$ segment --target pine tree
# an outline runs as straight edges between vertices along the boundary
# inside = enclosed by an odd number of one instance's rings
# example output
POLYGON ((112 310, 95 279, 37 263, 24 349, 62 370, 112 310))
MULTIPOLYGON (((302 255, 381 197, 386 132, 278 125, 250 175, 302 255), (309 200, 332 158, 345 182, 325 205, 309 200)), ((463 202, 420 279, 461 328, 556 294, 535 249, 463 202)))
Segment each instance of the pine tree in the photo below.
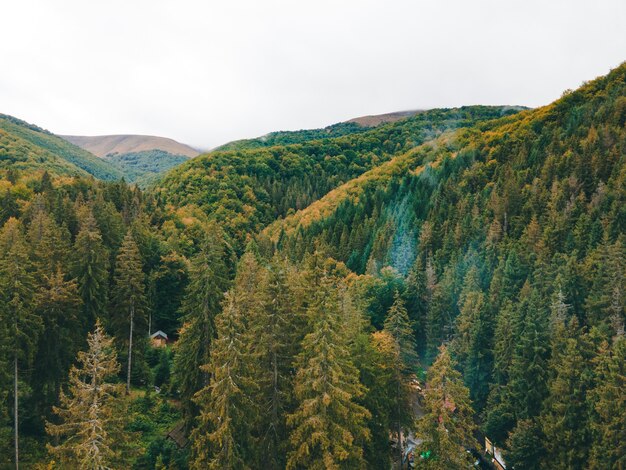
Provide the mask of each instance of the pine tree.
POLYGON ((175 381, 180 393, 185 418, 189 424, 197 411, 192 399, 195 393, 209 385, 209 373, 200 368, 210 362, 210 348, 215 335, 215 317, 219 314, 223 297, 229 286, 229 248, 224 239, 224 234, 216 224, 212 223, 204 228, 204 237, 201 242, 200 250, 192 259, 189 274, 190 281, 187 287, 181 307, 183 325, 176 347, 174 367, 175 381))
POLYGON ((140 346, 144 343, 147 331, 147 310, 144 279, 140 254, 130 230, 125 236, 119 252, 116 259, 111 316, 111 322, 122 350, 127 350, 126 363, 126 393, 130 394, 130 388, 135 335, 138 334, 140 346))
MULTIPOLYGON (((294 385, 298 408, 286 418, 291 429, 290 440, 292 451, 288 454, 287 469, 303 466, 314 469, 358 468, 363 465, 362 445, 370 436, 365 424, 370 415, 369 411, 355 402, 366 392, 358 380, 358 372, 352 362, 347 344, 348 340, 341 332, 339 294, 336 286, 337 280, 320 273, 320 282, 309 287, 313 290, 306 316, 311 320, 311 332, 306 335, 302 343, 302 351, 297 360, 297 369, 294 385)), ((319 264, 313 269, 321 269, 319 264)))
POLYGON ((82 301, 85 321, 84 330, 89 331, 97 318, 105 318, 108 288, 108 254, 102 242, 102 238, 93 215, 89 210, 80 221, 80 228, 74 246, 72 258, 72 276, 77 279, 79 292, 82 301))
POLYGON ((461 375, 456 369, 446 346, 442 345, 439 350, 439 354, 428 372, 428 378, 424 394, 424 416, 418 421, 418 435, 424 439, 423 448, 426 452, 430 451, 429 457, 424 460, 425 468, 441 469, 456 468, 465 468, 469 463, 466 449, 479 447, 473 436, 475 426, 473 419, 473 412, 468 390, 463 383, 461 375))
POLYGON ((41 319, 34 310, 33 294, 34 290, 33 281, 27 247, 20 222, 11 217, 4 225, 0 234, 0 324, 2 324, 0 343, 1 351, 7 365, 11 364, 13 371, 13 409, 15 464, 17 469, 19 462, 19 369, 30 366, 36 350, 37 339, 42 327, 41 319))
POLYGON ((248 346, 244 341, 245 325, 244 318, 245 312, 241 311, 233 291, 225 296, 223 311, 214 319, 218 337, 212 342, 210 362, 202 367, 211 378, 210 384, 196 394, 195 400, 200 410, 198 425, 191 434, 193 459, 190 468, 199 469, 243 469, 250 468, 248 462, 251 442, 250 429, 256 418, 250 397, 253 386, 248 381, 248 375, 245 370, 250 360, 247 354, 248 346))
POLYGON ((60 392, 60 406, 53 408, 59 423, 48 422, 45 427, 50 436, 61 441, 58 445, 48 445, 48 450, 64 467, 81 469, 102 470, 119 467, 121 463, 120 451, 127 439, 123 432, 123 423, 118 406, 124 385, 109 382, 120 370, 112 340, 105 332, 98 320, 94 332, 89 334, 87 339, 88 349, 78 353, 77 364, 70 369, 68 393, 60 392))

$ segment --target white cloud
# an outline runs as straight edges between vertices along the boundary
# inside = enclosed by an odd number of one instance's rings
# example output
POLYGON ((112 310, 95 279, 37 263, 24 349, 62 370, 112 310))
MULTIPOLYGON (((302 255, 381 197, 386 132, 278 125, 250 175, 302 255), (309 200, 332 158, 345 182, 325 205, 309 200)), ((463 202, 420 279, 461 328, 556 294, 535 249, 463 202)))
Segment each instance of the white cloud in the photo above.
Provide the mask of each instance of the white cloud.
POLYGON ((518 104, 537 106, 554 100, 565 90, 604 73, 625 59, 626 45, 626 2, 599 0, 592 5, 583 0, 481 0, 407 1, 333 0, 298 1, 272 0, 199 1, 111 0, 91 3, 83 0, 1 0, 0 13, 3 35, 0 45, 0 110, 61 133, 90 135, 120 133, 161 134, 205 149, 236 138, 253 137, 273 130, 318 127, 357 116, 398 110, 476 104, 518 104))

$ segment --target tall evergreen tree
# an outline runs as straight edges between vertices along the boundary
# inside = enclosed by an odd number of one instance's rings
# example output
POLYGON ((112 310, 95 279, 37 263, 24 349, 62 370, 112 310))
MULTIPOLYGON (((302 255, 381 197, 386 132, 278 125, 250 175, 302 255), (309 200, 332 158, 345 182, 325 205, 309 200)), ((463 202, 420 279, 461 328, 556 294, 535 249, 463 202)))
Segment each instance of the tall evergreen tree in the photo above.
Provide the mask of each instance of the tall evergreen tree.
MULTIPOLYGON (((302 343, 302 351, 297 360, 297 369, 294 385, 298 408, 286 418, 291 428, 290 441, 292 449, 288 456, 287 468, 296 468, 303 466, 314 469, 333 469, 345 467, 361 467, 363 463, 362 445, 369 436, 369 432, 365 424, 371 413, 355 401, 363 396, 364 388, 358 381, 358 372, 352 362, 340 319, 339 294, 336 285, 338 280, 319 272, 320 282, 309 287, 313 290, 307 312, 311 325, 311 332, 306 335, 302 343)), ((314 269, 322 269, 318 262, 314 269)))
POLYGON ((259 441, 259 453, 265 457, 265 465, 268 469, 283 468, 285 464, 284 458, 287 440, 286 413, 293 405, 292 380, 291 368, 293 359, 297 353, 302 332, 303 316, 301 304, 297 299, 296 292, 297 272, 278 256, 273 259, 268 268, 267 274, 262 276, 255 294, 259 303, 258 307, 248 310, 249 336, 257 367, 251 373, 256 374, 259 385, 259 396, 256 401, 260 406, 259 441))
POLYGON ((402 436, 402 428, 412 424, 412 412, 409 400, 409 383, 418 366, 418 357, 416 352, 415 339, 404 302, 397 290, 394 296, 394 302, 389 310, 384 323, 384 329, 393 339, 397 353, 397 359, 393 365, 396 376, 396 388, 394 395, 395 408, 392 415, 397 442, 397 447, 399 454, 398 461, 401 466, 403 453, 402 436))
POLYGON ((253 387, 250 383, 246 368, 251 363, 248 354, 248 345, 244 343, 245 324, 244 317, 245 311, 240 310, 235 293, 232 292, 225 296, 224 309, 215 319, 217 338, 212 342, 210 362, 202 367, 211 378, 210 384, 196 394, 195 400, 200 409, 198 425, 192 432, 192 455, 191 469, 250 469, 249 460, 251 456, 250 448, 252 441, 250 433, 252 425, 257 419, 251 399, 251 391, 253 387))
POLYGON ((10 218, 4 225, 0 234, 0 325, 2 323, 0 343, 1 352, 5 359, 5 364, 10 365, 13 370, 13 389, 12 394, 13 400, 14 462, 17 469, 19 463, 19 398, 20 370, 31 365, 36 349, 37 339, 42 327, 41 319, 36 313, 34 307, 34 287, 27 247, 22 229, 21 223, 14 218, 10 218))
POLYGON ((108 291, 108 254, 102 242, 102 238, 92 213, 88 211, 81 218, 79 231, 75 241, 72 257, 72 276, 77 278, 79 293, 82 300, 85 323, 84 328, 89 331, 97 318, 105 319, 108 291))
POLYGON ((230 267, 230 249, 224 238, 224 233, 214 222, 205 226, 199 252, 192 259, 189 274, 190 281, 187 287, 181 307, 183 326, 180 332, 180 338, 176 345, 176 353, 174 365, 175 380, 180 393, 184 412, 188 425, 197 411, 192 399, 195 393, 209 385, 209 372, 201 367, 209 363, 211 344, 215 336, 215 317, 221 310, 221 303, 230 283, 229 275, 230 267))
POLYGON ((50 436, 61 441, 58 445, 48 445, 49 452, 66 468, 73 468, 89 470, 104 470, 122 466, 124 460, 120 453, 128 438, 124 433, 123 421, 119 401, 123 392, 123 385, 111 382, 120 369, 112 339, 106 335, 98 320, 93 333, 89 334, 87 339, 88 349, 78 353, 77 365, 70 368, 68 393, 60 392, 60 406, 53 408, 58 422, 47 422, 46 429, 50 436))
POLYGON ((590 440, 588 417, 587 393, 592 384, 591 355, 591 346, 584 331, 579 330, 575 316, 565 329, 561 330, 561 334, 553 339, 552 356, 548 364, 550 369, 549 394, 544 403, 544 408, 539 419, 545 439, 545 447, 547 452, 543 463, 557 469, 581 469, 588 468, 587 462, 590 440))
POLYGON ((147 309, 145 291, 145 281, 140 254, 131 232, 129 231, 124 238, 116 260, 112 298, 111 321, 117 339, 121 346, 120 350, 126 350, 126 394, 130 393, 133 353, 133 348, 137 349, 137 345, 141 347, 145 345, 145 341, 147 330, 147 309), (135 340, 138 344, 134 345, 135 340))
POLYGON ((605 341, 601 344, 599 352, 595 360, 595 368, 596 386, 590 393, 592 400, 591 429, 593 433, 593 440, 589 462, 589 468, 596 470, 612 468, 620 469, 626 467, 626 336, 620 335, 614 341, 612 347, 605 341))
POLYGON ((44 333, 39 338, 34 365, 33 388, 38 411, 37 415, 43 417, 48 414, 50 406, 55 403, 59 395, 61 386, 79 347, 84 340, 78 336, 81 332, 79 316, 81 303, 76 280, 66 281, 61 270, 57 269, 56 273, 44 278, 45 283, 41 286, 36 298, 37 312, 43 321, 44 333))
POLYGON ((461 375, 456 369, 446 346, 442 345, 439 350, 439 354, 428 372, 428 378, 424 394, 424 416, 418 421, 418 435, 424 440, 423 449, 431 452, 424 461, 424 467, 433 469, 464 468, 469 464, 466 448, 478 448, 478 444, 473 436, 475 425, 473 421, 473 412, 468 390, 463 383, 461 375))

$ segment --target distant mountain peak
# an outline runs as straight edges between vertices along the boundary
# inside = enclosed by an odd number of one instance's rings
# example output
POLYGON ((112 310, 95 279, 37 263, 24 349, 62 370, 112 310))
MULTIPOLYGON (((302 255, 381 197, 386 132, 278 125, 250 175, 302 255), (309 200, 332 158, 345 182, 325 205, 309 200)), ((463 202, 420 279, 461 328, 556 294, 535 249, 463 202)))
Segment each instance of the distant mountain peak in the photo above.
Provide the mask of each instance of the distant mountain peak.
POLYGON ((190 158, 199 155, 199 151, 187 145, 168 138, 156 136, 123 134, 123 135, 83 136, 64 135, 60 136, 64 139, 90 152, 99 157, 103 157, 114 154, 121 154, 141 152, 155 150, 160 150, 175 155, 182 155, 190 158))

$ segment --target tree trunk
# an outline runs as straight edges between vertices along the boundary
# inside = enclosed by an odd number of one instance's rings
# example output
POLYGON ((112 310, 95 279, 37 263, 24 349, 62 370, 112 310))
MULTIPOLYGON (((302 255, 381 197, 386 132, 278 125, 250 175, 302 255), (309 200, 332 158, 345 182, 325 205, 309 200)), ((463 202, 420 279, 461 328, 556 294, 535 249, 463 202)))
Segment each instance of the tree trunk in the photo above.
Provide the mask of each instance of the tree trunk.
POLYGON ((19 422, 18 407, 19 403, 18 396, 18 362, 17 355, 15 355, 14 360, 14 428, 15 450, 15 466, 16 470, 20 469, 19 468, 19 422))
POLYGON ((398 465, 398 469, 402 470, 403 466, 403 451, 401 433, 400 417, 401 409, 400 396, 401 398, 400 387, 400 379, 398 379, 397 386, 397 394, 396 398, 397 410, 397 426, 398 448, 398 454, 399 458, 398 465))
POLYGON ((129 395, 130 393, 131 371, 132 355, 133 337, 134 315, 134 304, 131 304, 130 319, 130 324, 129 345, 128 360, 127 371, 127 375, 126 394, 129 395))

